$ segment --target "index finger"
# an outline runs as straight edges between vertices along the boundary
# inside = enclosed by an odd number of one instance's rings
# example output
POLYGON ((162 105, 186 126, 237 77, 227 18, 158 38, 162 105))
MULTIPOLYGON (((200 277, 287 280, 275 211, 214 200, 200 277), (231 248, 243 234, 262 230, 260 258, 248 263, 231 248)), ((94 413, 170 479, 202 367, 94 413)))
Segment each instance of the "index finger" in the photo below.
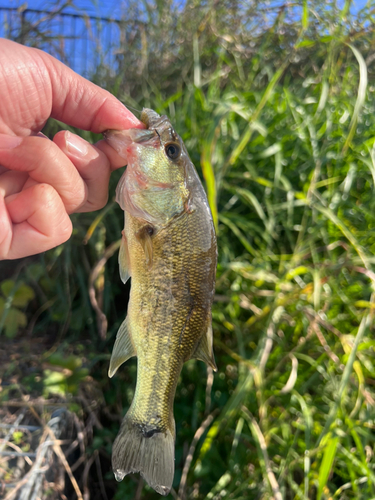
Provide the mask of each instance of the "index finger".
POLYGON ((144 124, 133 115, 120 101, 107 91, 90 82, 74 72, 58 61, 47 54, 42 53, 48 69, 52 87, 52 105, 51 116, 69 125, 96 133, 100 133, 108 129, 114 129, 145 128, 144 124))
POLYGON ((1 39, 1 53, 0 66, 6 76, 3 80, 14 87, 7 90, 6 95, 11 95, 21 109, 19 114, 23 119, 22 123, 12 123, 8 116, 7 124, 10 129, 18 135, 27 135, 24 131, 30 127, 33 132, 39 131, 50 116, 75 127, 100 133, 107 129, 117 129, 144 128, 143 124, 113 95, 79 75, 50 55, 40 50, 24 46, 9 40, 1 39), (32 95, 32 101, 26 105, 23 100, 26 90, 32 95), (20 128, 22 133, 17 133, 20 128))

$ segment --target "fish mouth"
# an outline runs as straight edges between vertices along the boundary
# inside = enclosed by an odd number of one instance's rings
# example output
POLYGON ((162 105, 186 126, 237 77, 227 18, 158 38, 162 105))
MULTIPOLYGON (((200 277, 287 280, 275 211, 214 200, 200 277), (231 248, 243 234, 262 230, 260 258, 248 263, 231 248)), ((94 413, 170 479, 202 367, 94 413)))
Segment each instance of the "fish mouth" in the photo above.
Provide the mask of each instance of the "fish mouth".
POLYGON ((117 140, 123 143, 127 142, 130 146, 131 143, 143 143, 149 141, 154 138, 156 134, 154 129, 129 129, 127 130, 105 130, 102 134, 107 141, 112 145, 111 141, 117 140))
POLYGON ((143 108, 140 119, 146 126, 148 129, 153 128, 155 128, 163 117, 161 117, 158 113, 151 109, 147 108, 143 108))
POLYGON ((178 137, 169 119, 166 115, 160 115, 153 110, 148 108, 143 108, 140 120, 146 125, 148 131, 154 131, 159 137, 161 145, 169 141, 177 141, 178 137))
POLYGON ((109 130, 104 131, 103 135, 106 141, 121 155, 121 150, 126 150, 132 143, 135 144, 145 145, 157 148, 170 141, 177 141, 178 137, 174 129, 171 125, 169 118, 165 115, 160 115, 152 109, 143 108, 140 120, 146 125, 146 129, 109 130))

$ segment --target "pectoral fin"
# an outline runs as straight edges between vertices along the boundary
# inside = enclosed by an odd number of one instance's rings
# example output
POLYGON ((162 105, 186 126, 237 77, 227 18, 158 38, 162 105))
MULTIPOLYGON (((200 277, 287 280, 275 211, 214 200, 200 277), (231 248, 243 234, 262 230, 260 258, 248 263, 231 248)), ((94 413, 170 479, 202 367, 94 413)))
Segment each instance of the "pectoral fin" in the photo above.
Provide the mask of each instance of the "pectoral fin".
POLYGON ((213 352, 213 337, 212 324, 210 323, 206 333, 203 336, 199 342, 191 358, 195 358, 199 360, 203 361, 215 371, 217 371, 217 368, 213 352))
POLYGON ((131 275, 130 270, 130 266, 128 249, 126 236, 125 235, 123 230, 122 233, 122 239, 120 247, 118 261, 119 261, 119 265, 120 277, 123 283, 125 284, 128 280, 131 275))
POLYGON ((108 374, 110 378, 114 375, 119 367, 126 361, 131 357, 136 356, 136 352, 132 341, 131 336, 128 325, 128 318, 126 318, 121 325, 117 333, 116 339, 112 353, 109 370, 108 374))
POLYGON ((146 262, 148 269, 151 269, 153 262, 153 247, 152 238, 151 238, 154 233, 154 228, 150 225, 146 225, 139 230, 136 234, 136 237, 143 249, 145 254, 146 262))

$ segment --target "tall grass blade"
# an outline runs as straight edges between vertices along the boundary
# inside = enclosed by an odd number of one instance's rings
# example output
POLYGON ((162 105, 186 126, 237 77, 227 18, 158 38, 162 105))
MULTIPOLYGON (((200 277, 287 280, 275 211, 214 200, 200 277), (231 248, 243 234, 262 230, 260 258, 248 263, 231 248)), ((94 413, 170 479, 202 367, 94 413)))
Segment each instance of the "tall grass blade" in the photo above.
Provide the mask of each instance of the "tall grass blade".
POLYGON ((323 490, 326 486, 329 476, 331 472, 334 460, 336 456, 337 449, 339 442, 339 437, 334 437, 334 438, 330 435, 328 435, 323 456, 323 459, 320 467, 318 479, 318 483, 317 500, 321 500, 323 492, 323 490))
POLYGON ((359 78, 358 93, 349 129, 349 132, 343 147, 342 154, 345 154, 354 136, 359 114, 363 106, 365 99, 368 80, 367 73, 367 66, 363 57, 357 48, 350 44, 348 44, 349 48, 351 49, 357 60, 359 65, 359 78))

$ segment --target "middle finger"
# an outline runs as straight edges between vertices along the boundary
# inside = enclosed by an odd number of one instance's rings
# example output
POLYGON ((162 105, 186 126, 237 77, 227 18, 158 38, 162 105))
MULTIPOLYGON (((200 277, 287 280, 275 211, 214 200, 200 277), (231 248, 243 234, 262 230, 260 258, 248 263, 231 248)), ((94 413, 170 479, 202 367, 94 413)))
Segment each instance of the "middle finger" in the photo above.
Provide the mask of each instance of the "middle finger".
POLYGON ((43 137, 33 136, 19 138, 19 144, 14 147, 10 147, 15 143, 14 138, 0 133, 0 164, 10 170, 21 172, 27 172, 30 178, 38 183, 45 183, 53 186, 60 196, 68 213, 72 213, 80 206, 85 203, 87 196, 87 188, 84 181, 73 164, 65 154, 60 150, 58 146, 51 141, 43 137))
POLYGON ((72 162, 87 186, 87 198, 84 204, 76 209, 77 212, 86 212, 101 209, 107 203, 108 197, 108 188, 111 171, 111 166, 107 157, 102 151, 86 141, 82 138, 68 131, 61 131, 55 135, 53 140, 63 152, 72 162))

